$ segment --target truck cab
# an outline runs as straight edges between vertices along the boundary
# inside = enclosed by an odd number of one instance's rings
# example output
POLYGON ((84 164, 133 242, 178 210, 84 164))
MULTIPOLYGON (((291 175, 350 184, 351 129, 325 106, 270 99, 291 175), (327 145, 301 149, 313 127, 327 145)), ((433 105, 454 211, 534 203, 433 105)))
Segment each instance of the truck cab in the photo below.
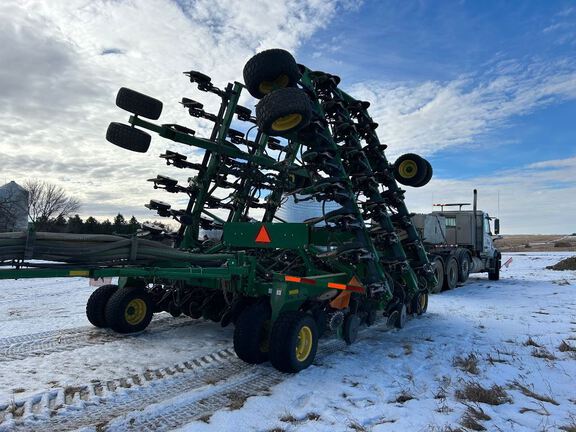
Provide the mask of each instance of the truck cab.
POLYGON ((426 214, 415 214, 412 219, 419 233, 429 255, 430 260, 438 270, 438 275, 444 278, 443 286, 439 286, 434 290, 451 289, 456 285, 455 277, 461 283, 466 281, 469 273, 488 272, 490 280, 499 280, 499 274, 501 254, 496 248, 493 240, 494 236, 499 234, 500 228, 499 219, 490 217, 488 213, 477 209, 477 194, 474 190, 474 201, 472 210, 462 208, 471 205, 470 203, 460 203, 436 204, 442 209, 426 214))

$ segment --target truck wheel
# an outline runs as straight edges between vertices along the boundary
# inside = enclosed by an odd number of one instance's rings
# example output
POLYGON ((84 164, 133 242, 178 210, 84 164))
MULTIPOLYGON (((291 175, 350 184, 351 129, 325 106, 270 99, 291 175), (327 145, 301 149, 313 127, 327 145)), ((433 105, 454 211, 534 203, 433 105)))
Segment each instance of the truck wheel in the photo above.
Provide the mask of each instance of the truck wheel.
POLYGON ((106 140, 122 148, 132 151, 142 153, 146 153, 149 148, 151 140, 151 136, 147 133, 133 127, 117 122, 113 122, 109 124, 106 135, 106 140))
POLYGON ((458 282, 462 283, 466 282, 470 275, 471 259, 469 252, 466 250, 462 249, 457 252, 456 256, 458 263, 458 282))
POLYGON ((163 107, 163 103, 160 101, 144 94, 135 91, 125 87, 121 87, 118 92, 116 99, 116 105, 125 110, 132 113, 149 119, 156 120, 160 117, 163 107))
POLYGON ((458 263, 455 257, 451 256, 446 262, 444 280, 443 286, 444 290, 450 290, 455 288, 457 284, 458 278, 458 263))
POLYGON ((490 270, 489 270, 488 274, 489 280, 497 281, 499 278, 501 263, 501 255, 498 253, 495 257, 494 262, 495 260, 495 265, 494 269, 490 270))
POLYGON ((271 313, 270 308, 266 303, 255 303, 244 308, 236 320, 233 339, 234 350, 237 356, 242 360, 251 364, 259 364, 267 361, 269 356, 270 322, 271 313))
POLYGON ((313 361, 315 357, 318 345, 318 333, 316 323, 312 316, 303 312, 297 311, 289 311, 281 314, 273 325, 270 340, 270 360, 273 366, 280 371, 284 372, 293 373, 298 372, 308 367, 313 361))
POLYGON ((418 155, 409 153, 399 157, 394 164, 394 175, 396 180, 403 185, 418 187, 426 178, 428 174, 428 165, 427 161, 418 155))
POLYGON ((128 287, 124 287, 119 289, 112 295, 107 304, 105 310, 105 318, 110 328, 119 333, 132 333, 144 330, 149 324, 152 318, 153 312, 153 303, 149 294, 143 288, 128 287))
POLYGON ((103 328, 107 327, 105 316, 105 311, 106 305, 112 295, 118 290, 118 286, 113 284, 109 284, 98 287, 89 297, 86 307, 86 315, 90 323, 96 327, 103 328))
POLYGON ((261 131, 266 134, 272 136, 283 136, 296 131, 309 124, 312 113, 312 109, 310 99, 301 89, 295 88, 283 88, 266 95, 256 106, 256 116, 257 124, 261 131))
POLYGON ((246 64, 243 71, 244 81, 247 89, 253 97, 260 99, 274 90, 278 88, 291 87, 295 85, 300 77, 300 72, 297 64, 293 56, 287 51, 280 49, 270 49, 259 53, 252 57, 246 64))
POLYGON ((431 293, 441 293, 444 281, 444 266, 442 258, 436 256, 432 262, 436 279, 438 280, 435 286, 431 287, 431 293))

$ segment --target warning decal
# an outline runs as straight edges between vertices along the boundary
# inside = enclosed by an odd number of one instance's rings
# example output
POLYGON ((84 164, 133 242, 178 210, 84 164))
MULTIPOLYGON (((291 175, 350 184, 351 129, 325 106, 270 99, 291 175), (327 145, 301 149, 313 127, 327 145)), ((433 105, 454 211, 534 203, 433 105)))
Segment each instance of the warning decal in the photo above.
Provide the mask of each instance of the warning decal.
POLYGON ((258 243, 271 243, 271 239, 269 234, 264 225, 262 225, 256 237, 255 242, 258 243))

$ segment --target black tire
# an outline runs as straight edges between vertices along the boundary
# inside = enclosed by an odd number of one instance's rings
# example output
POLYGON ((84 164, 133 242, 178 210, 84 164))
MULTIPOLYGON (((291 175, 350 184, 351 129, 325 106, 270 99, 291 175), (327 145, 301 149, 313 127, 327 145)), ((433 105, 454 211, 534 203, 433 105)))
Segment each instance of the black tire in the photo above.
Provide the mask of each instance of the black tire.
POLYGON ((270 307, 264 303, 255 303, 244 308, 236 320, 233 339, 234 350, 237 356, 242 360, 251 364, 259 364, 268 360, 269 354, 269 330, 271 314, 270 307))
POLYGON ((461 249, 457 252, 456 256, 458 263, 458 282, 463 283, 467 281, 469 277, 470 273, 471 263, 471 257, 469 252, 465 249, 461 249))
POLYGON ((273 366, 280 371, 290 373, 298 372, 306 368, 311 365, 315 357, 318 345, 318 334, 315 320, 311 315, 298 311, 289 311, 281 314, 273 325, 270 340, 270 360, 273 366))
POLYGON ((418 183, 415 187, 422 187, 429 183, 433 176, 433 170, 432 166, 428 160, 422 158, 426 166, 427 172, 426 170, 426 175, 422 180, 422 181, 418 183))
POLYGON ((357 340, 358 333, 360 325, 360 320, 357 314, 348 314, 344 320, 342 336, 346 344, 350 345, 357 340))
POLYGON ((282 87, 292 87, 297 83, 301 75, 297 64, 293 56, 287 51, 280 49, 270 49, 259 53, 252 57, 246 64, 243 71, 244 81, 247 89, 252 96, 259 99, 272 92, 275 88, 282 87))
POLYGON ((494 259, 494 267, 491 271, 490 269, 488 273, 489 280, 496 281, 498 281, 500 277, 501 258, 501 254, 497 253, 494 259))
POLYGON ((261 131, 266 134, 272 136, 283 136, 295 132, 309 124, 312 113, 311 101, 307 95, 301 90, 297 88, 284 88, 270 93, 261 100, 256 107, 256 116, 257 124, 261 131))
POLYGON ((221 293, 215 293, 203 306, 202 311, 202 315, 204 319, 209 320, 215 322, 220 322, 227 306, 227 305, 223 296, 221 293))
POLYGON ((431 293, 440 293, 442 290, 444 282, 444 264, 442 258, 437 256, 432 260, 432 264, 434 268, 435 275, 437 280, 437 284, 430 289, 431 293))
POLYGON ((105 316, 105 311, 106 305, 112 295, 118 290, 118 286, 113 284, 109 284, 98 287, 90 296, 87 302, 86 309, 86 315, 90 323, 96 327, 102 328, 106 328, 107 324, 105 316))
POLYGON ((142 153, 146 153, 149 148, 151 140, 151 136, 147 133, 133 127, 121 123, 113 122, 109 124, 106 135, 106 140, 122 148, 132 151, 142 153))
POLYGON ((118 90, 116 101, 116 105, 125 110, 132 113, 149 119, 156 120, 160 117, 163 107, 163 103, 156 99, 128 88, 123 87, 118 90))
POLYGON ((394 162, 394 175, 396 180, 400 183, 407 186, 420 187, 419 185, 425 180, 428 174, 428 167, 429 165, 426 160, 418 155, 409 153, 401 156, 394 162))
POLYGON ((369 327, 375 324, 377 320, 377 310, 375 309, 370 309, 366 314, 366 316, 365 321, 367 326, 369 327))
POLYGON ((119 289, 112 295, 107 304, 105 310, 105 318, 110 328, 119 333, 134 333, 144 330, 149 324, 152 318, 153 312, 153 302, 149 294, 143 288, 126 287, 119 289))
POLYGON ((407 321, 407 309, 406 305, 402 304, 397 307, 397 316, 394 322, 394 326, 399 329, 400 329, 404 328, 407 321))
POLYGON ((443 289, 446 290, 450 290, 455 288, 457 284, 458 280, 458 263, 455 257, 451 256, 446 261, 444 278, 443 289))

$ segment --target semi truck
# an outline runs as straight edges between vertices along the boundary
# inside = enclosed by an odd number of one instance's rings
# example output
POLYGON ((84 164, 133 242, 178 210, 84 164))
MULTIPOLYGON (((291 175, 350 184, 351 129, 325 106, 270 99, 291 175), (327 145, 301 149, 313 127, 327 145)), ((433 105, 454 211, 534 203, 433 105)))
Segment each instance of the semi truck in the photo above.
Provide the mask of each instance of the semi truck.
POLYGON ((499 235, 500 225, 499 219, 490 217, 488 213, 477 209, 477 190, 474 190, 472 210, 462 209, 471 203, 459 203, 435 204, 440 210, 425 214, 415 214, 412 218, 413 223, 419 233, 435 272, 437 281, 436 285, 430 288, 432 293, 455 288, 458 283, 465 283, 471 273, 488 273, 489 280, 498 280, 501 263, 501 252, 494 246, 493 235, 499 235))

